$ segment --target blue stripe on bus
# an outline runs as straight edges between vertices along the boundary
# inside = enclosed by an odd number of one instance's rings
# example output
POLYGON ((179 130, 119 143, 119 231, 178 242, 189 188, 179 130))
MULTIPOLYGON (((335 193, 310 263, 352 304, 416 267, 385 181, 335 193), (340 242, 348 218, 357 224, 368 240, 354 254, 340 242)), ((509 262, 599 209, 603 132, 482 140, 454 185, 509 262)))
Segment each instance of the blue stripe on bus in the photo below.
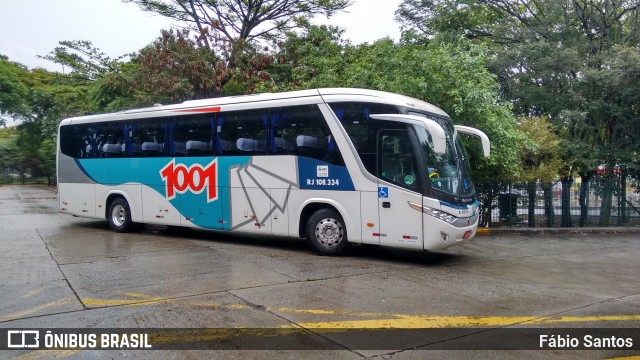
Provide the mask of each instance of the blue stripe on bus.
POLYGON ((85 168, 82 164, 82 160, 80 159, 74 159, 75 162, 77 166, 84 174, 86 176, 95 182, 99 182, 94 178, 87 172, 85 168))
POLYGON ((477 206, 478 204, 477 200, 472 203, 467 205, 457 205, 442 201, 440 201, 441 206, 445 206, 460 210, 464 210, 469 208, 471 206, 477 206))
MULTIPOLYGON (((159 172, 174 161, 176 167, 183 165, 187 168, 193 165, 198 164, 204 167, 211 163, 217 157, 148 157, 146 158, 118 158, 76 159, 76 164, 87 176, 99 184, 111 186, 126 184, 140 184, 154 190, 164 197, 168 196, 166 184, 159 172)), ((180 194, 176 192, 174 197, 168 200, 185 218, 189 218, 192 223, 203 228, 230 230, 231 222, 230 205, 230 169, 249 164, 251 160, 250 156, 225 156, 217 158, 217 200, 209 201, 206 189, 199 193, 188 191, 180 194)), ((301 189, 352 191, 354 186, 348 171, 346 167, 333 165, 314 159, 303 157, 298 157, 298 183, 301 189)))

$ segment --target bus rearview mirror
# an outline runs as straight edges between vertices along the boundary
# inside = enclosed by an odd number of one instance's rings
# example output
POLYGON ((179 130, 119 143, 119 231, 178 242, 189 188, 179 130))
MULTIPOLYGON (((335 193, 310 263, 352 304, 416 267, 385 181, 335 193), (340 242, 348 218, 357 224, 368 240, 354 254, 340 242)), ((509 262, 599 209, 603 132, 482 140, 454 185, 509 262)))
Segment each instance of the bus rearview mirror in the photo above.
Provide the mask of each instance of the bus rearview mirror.
POLYGON ((479 137, 481 141, 485 158, 490 156, 490 141, 487 135, 482 131, 475 128, 464 126, 459 125, 455 125, 454 127, 456 131, 464 134, 473 135, 479 137))
POLYGON ((377 114, 375 115, 370 115, 371 119, 394 121, 403 120, 411 120, 419 122, 424 126, 431 136, 433 144, 433 149, 436 154, 443 155, 446 153, 446 135, 444 129, 436 122, 423 116, 399 114, 377 114))

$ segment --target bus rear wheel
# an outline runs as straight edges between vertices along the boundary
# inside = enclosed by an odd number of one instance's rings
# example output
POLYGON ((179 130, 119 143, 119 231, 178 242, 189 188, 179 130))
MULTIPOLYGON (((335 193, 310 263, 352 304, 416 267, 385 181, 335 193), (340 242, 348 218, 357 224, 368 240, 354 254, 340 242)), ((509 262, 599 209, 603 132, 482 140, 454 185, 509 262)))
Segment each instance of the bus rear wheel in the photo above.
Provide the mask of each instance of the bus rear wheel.
POLYGON ((130 208, 126 200, 120 197, 118 197, 111 202, 109 206, 108 217, 110 227, 113 231, 122 233, 127 232, 133 229, 134 225, 131 219, 131 215, 130 208))
POLYGON ((307 222, 306 231, 307 240, 311 248, 319 255, 340 255, 347 251, 350 245, 347 239, 347 232, 342 218, 339 213, 332 209, 325 208, 317 211, 311 216, 307 222))

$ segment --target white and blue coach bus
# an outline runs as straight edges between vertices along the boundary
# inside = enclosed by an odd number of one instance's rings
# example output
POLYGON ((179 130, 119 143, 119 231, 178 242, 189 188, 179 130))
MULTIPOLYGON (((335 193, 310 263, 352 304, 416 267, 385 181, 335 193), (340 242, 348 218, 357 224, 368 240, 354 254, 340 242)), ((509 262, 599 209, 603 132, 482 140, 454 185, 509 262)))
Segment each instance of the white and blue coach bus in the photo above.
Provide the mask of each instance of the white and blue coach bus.
POLYGON ((306 238, 313 250, 322 255, 341 254, 352 242, 421 250, 442 249, 474 237, 478 222, 477 197, 471 180, 468 162, 457 138, 459 132, 481 137, 485 156, 489 155, 489 139, 478 129, 453 125, 447 114, 429 103, 396 94, 369 90, 333 88, 188 101, 180 104, 64 119, 59 126, 57 165, 60 208, 62 212, 83 217, 107 219, 113 231, 125 232, 142 223, 306 238))

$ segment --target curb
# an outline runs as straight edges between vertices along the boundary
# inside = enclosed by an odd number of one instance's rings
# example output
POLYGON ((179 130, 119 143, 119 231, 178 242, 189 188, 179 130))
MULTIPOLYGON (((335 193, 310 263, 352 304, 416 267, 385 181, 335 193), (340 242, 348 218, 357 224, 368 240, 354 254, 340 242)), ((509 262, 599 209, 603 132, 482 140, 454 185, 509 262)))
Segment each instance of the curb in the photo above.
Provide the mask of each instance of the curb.
POLYGON ((640 227, 604 227, 582 228, 573 227, 571 228, 510 228, 507 227, 503 228, 477 228, 477 235, 487 235, 510 234, 587 234, 592 233, 601 234, 634 233, 640 233, 640 227))

